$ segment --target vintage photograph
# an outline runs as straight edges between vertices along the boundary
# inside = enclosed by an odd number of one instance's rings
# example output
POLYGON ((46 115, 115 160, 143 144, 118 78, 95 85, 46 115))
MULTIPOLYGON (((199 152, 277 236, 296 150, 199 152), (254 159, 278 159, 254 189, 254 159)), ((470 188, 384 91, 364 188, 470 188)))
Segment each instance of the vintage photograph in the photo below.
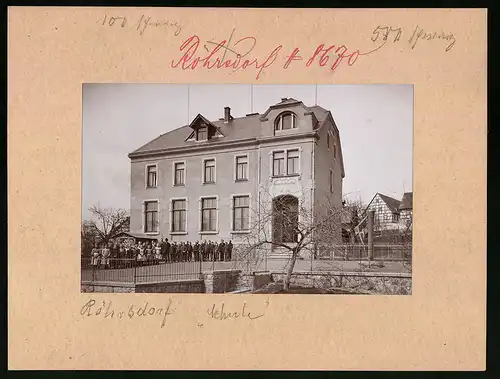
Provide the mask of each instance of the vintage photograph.
POLYGON ((81 292, 202 293, 263 294, 412 295, 413 179, 413 86, 401 84, 330 85, 170 84, 101 84, 85 83, 82 87, 82 163, 81 292))

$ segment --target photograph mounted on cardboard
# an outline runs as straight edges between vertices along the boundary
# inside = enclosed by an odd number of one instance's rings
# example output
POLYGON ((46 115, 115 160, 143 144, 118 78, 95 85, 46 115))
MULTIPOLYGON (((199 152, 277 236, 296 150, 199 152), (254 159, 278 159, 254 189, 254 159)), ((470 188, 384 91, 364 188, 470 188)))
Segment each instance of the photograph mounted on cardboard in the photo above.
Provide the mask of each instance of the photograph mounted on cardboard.
POLYGON ((413 85, 261 85, 83 84, 83 151, 81 261, 81 292, 265 293, 272 294, 411 294, 413 209, 412 174, 413 144, 413 85))

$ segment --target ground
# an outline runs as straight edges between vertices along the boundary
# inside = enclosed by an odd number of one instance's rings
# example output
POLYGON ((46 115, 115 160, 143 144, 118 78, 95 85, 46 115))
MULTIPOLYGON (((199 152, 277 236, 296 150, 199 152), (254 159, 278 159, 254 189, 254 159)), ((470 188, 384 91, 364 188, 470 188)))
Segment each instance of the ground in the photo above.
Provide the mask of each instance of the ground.
POLYGON ((345 289, 337 288, 332 288, 328 289, 309 287, 295 286, 291 286, 288 291, 283 291, 283 282, 273 282, 253 292, 259 294, 361 294, 361 293, 345 289))

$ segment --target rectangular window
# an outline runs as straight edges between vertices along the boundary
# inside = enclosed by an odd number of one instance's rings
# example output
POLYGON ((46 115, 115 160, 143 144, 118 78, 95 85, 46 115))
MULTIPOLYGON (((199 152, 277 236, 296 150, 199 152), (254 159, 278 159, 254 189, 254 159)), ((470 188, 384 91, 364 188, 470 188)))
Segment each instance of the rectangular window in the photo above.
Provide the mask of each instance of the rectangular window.
POLYGON ((287 115, 282 116, 282 128, 283 130, 290 129, 294 126, 292 126, 293 121, 293 117, 291 114, 287 114, 287 115))
POLYGON ((202 220, 201 231, 216 231, 217 213, 217 198, 203 198, 202 201, 202 210, 201 208, 202 213, 201 218, 202 216, 202 220))
POLYGON ((334 179, 333 172, 334 171, 330 170, 330 192, 333 192, 334 183, 334 179))
POLYGON ((215 159, 209 159, 204 161, 204 183, 215 183, 215 159))
POLYGON ((236 180, 240 181, 244 180, 248 180, 247 174, 248 160, 247 156, 242 156, 240 157, 236 157, 236 180))
POLYGON ((233 199, 233 231, 245 231, 249 230, 249 196, 235 196, 233 199))
POLYGON ((336 153, 337 155, 336 149, 336 145, 334 141, 333 148, 333 156, 335 160, 336 158, 336 153))
POLYGON ((155 165, 149 165, 151 166, 147 166, 147 186, 148 188, 157 187, 157 166, 155 165))
POLYGON ((172 200, 172 232, 186 232, 186 200, 172 200))
POLYGON ((330 133, 327 133, 327 148, 330 148, 330 133))
POLYGON ((174 168, 174 185, 179 185, 177 186, 185 185, 185 164, 182 162, 178 163, 175 163, 174 168))
POLYGON ((197 129, 197 141, 200 141, 207 140, 207 135, 208 135, 207 131, 207 127, 201 127, 197 129))
POLYGON ((291 150, 287 151, 287 174, 290 175, 295 175, 299 173, 299 151, 297 150, 291 150))
POLYGON ((393 213, 392 216, 392 222, 394 223, 398 223, 399 221, 399 214, 395 213, 393 213))
POLYGON ((148 201, 150 202, 145 202, 145 231, 146 233, 151 232, 158 232, 158 202, 156 201, 148 201))
POLYGON ((286 174, 285 169, 285 152, 281 151, 282 152, 274 152, 273 155, 273 176, 283 176, 286 174))

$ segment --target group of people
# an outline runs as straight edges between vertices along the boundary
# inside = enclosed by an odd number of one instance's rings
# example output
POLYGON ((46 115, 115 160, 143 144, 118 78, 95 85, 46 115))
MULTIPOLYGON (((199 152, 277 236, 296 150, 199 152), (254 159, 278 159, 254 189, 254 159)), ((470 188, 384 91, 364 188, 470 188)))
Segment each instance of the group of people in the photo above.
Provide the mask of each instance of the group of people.
POLYGON ((210 261, 231 261, 232 257, 233 245, 231 241, 226 242, 222 239, 219 243, 210 241, 182 242, 173 241, 169 242, 168 237, 162 240, 147 242, 137 242, 127 245, 125 243, 111 244, 107 244, 101 249, 96 247, 92 250, 91 257, 91 265, 95 267, 114 268, 121 267, 132 263, 140 266, 153 264, 179 262, 210 261))

